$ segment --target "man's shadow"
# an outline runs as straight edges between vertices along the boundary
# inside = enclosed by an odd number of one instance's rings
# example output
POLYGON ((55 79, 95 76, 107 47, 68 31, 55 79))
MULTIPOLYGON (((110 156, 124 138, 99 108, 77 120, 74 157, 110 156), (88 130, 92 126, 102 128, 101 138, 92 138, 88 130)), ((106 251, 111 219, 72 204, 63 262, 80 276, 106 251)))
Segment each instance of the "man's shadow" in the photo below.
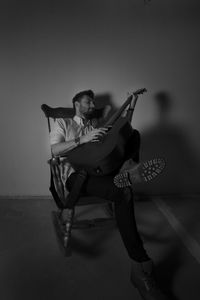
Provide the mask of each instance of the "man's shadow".
POLYGON ((107 105, 109 105, 113 107, 111 108, 115 107, 115 105, 113 101, 112 95, 110 93, 106 92, 104 93, 100 93, 95 95, 95 102, 96 108, 102 108, 106 106, 107 105))
POLYGON ((98 127, 104 126, 104 125, 109 119, 117 110, 117 108, 110 93, 100 93, 102 94, 97 94, 95 97, 95 102, 96 112, 95 110, 96 115, 92 116, 95 118, 95 116, 98 120, 98 127))
POLYGON ((179 124, 171 120, 170 114, 173 108, 173 100, 169 93, 165 91, 159 91, 154 97, 157 107, 157 121, 151 128, 141 133, 141 161, 155 157, 163 157, 166 161, 166 168, 161 176, 150 184, 140 189, 153 194, 175 194, 194 193, 198 191, 198 177, 200 162, 194 150, 195 148, 188 136, 185 129, 179 124))
MULTIPOLYGON (((198 192, 198 177, 200 162, 195 152, 195 148, 190 139, 184 125, 179 122, 172 121, 171 114, 173 110, 173 100, 170 94, 165 91, 161 91, 155 94, 154 99, 157 109, 157 119, 153 126, 147 130, 141 132, 141 155, 140 159, 142 161, 156 157, 163 157, 166 161, 166 168, 162 175, 147 185, 143 184, 137 187, 137 192, 139 195, 139 200, 148 200, 148 195, 166 195, 175 194, 179 197, 174 197, 173 202, 179 204, 182 199, 179 195, 190 194, 198 192)), ((157 267, 158 274, 160 274, 160 282, 162 287, 167 282, 169 287, 173 287, 173 282, 175 275, 182 265, 182 260, 180 242, 179 243, 176 237, 172 242, 171 237, 162 240, 162 234, 158 239, 159 233, 154 233, 153 235, 143 232, 145 241, 148 241, 152 243, 166 243, 167 248, 166 249, 165 256, 160 262, 157 267)), ((191 220, 191 214, 188 215, 188 218, 184 218, 186 227, 192 233, 197 226, 197 218, 194 217, 195 211, 191 220)), ((171 295, 171 299, 176 299, 175 295, 171 295)), ((145 226, 145 220, 140 220, 145 226)))

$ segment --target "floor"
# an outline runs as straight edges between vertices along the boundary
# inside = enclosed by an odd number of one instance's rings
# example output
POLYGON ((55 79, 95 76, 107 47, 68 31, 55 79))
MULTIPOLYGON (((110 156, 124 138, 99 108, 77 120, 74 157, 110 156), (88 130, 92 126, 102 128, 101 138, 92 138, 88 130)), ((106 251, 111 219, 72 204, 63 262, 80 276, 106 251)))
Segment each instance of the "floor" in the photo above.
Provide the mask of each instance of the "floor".
MULTIPOLYGON (((64 257, 58 245, 51 219, 51 211, 55 209, 53 200, 35 198, 37 199, 1 199, 0 214, 1 233, 0 250, 0 300, 59 300, 63 299, 74 300, 87 299, 106 300, 110 299, 119 300, 141 300, 139 294, 131 284, 129 279, 130 273, 130 262, 117 229, 113 227, 101 229, 73 230, 73 242, 74 246, 73 255, 69 258, 64 257)), ((160 197, 149 200, 143 198, 136 201, 136 217, 139 230, 145 243, 145 247, 156 264, 158 279, 164 289, 170 288, 170 300, 196 300, 200 298, 200 197, 196 196, 160 197)), ((81 217, 92 216, 105 216, 105 211, 99 206, 88 206, 77 210, 81 217)))

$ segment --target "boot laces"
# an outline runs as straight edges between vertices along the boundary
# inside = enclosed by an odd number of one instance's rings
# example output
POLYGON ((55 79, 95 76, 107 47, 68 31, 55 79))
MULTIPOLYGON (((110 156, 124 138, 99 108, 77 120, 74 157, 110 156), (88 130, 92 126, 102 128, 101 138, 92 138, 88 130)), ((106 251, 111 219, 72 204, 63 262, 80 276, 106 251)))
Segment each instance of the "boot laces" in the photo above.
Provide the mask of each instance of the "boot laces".
POLYGON ((147 273, 145 273, 145 277, 142 279, 144 283, 146 290, 149 291, 156 289, 156 284, 155 280, 151 274, 147 273))

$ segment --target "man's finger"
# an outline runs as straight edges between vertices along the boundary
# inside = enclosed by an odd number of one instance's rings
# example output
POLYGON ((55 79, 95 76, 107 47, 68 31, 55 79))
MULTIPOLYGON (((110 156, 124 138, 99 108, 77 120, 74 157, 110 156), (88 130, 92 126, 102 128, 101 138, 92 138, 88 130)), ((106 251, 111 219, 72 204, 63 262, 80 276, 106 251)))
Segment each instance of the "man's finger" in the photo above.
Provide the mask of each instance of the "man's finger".
POLYGON ((98 131, 105 134, 106 132, 107 134, 108 129, 103 130, 105 129, 101 129, 98 131))

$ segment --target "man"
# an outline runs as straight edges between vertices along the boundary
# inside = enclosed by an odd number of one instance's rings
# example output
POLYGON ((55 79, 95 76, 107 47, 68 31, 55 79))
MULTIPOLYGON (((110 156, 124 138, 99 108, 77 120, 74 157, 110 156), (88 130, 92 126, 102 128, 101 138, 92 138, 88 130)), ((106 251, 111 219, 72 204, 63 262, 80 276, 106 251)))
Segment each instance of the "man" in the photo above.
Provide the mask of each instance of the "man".
MULTIPOLYGON (((142 181, 149 181, 158 175, 163 169, 165 165, 163 159, 154 159, 127 169, 122 168, 120 174, 111 174, 103 176, 88 176, 82 189, 83 193, 90 196, 98 196, 110 200, 114 202, 116 221, 123 241, 132 263, 131 276, 131 280, 133 284, 139 291, 144 300, 158 300, 167 299, 157 287, 153 273, 153 264, 147 253, 143 246, 143 243, 137 229, 134 213, 134 208, 132 190, 131 186, 142 181)), ((73 104, 75 112, 75 116, 71 119, 57 119, 55 127, 50 136, 52 151, 55 156, 66 155, 68 151, 72 150, 80 145, 91 142, 98 143, 100 137, 107 134, 108 128, 95 128, 90 117, 95 108, 94 95, 93 90, 86 90, 80 92, 73 97, 73 104)), ((63 174, 66 187, 70 191, 74 184, 77 176, 77 172, 73 168, 70 163, 65 161, 65 166, 63 174)), ((69 203, 67 209, 73 209, 75 203, 69 203)))

